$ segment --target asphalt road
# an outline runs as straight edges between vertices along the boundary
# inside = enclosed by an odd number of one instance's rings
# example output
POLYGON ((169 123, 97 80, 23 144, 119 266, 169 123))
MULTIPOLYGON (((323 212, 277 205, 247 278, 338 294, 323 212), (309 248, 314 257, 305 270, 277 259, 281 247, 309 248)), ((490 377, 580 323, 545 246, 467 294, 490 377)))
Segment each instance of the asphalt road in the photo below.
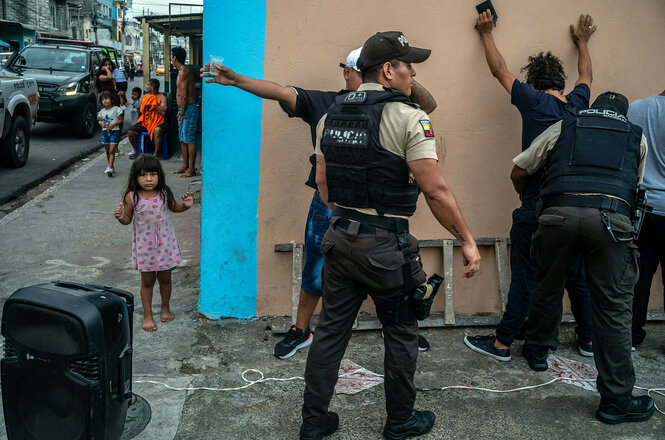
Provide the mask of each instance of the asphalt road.
MULTIPOLYGON (((98 126, 92 138, 88 139, 79 139, 67 124, 56 124, 37 122, 31 134, 28 160, 25 166, 17 169, 0 167, 0 206, 18 197, 34 187, 45 181, 50 177, 62 171, 80 159, 101 148, 101 131, 98 126)), ((129 108, 127 108, 122 132, 124 137, 130 124, 129 108)), ((133 82, 130 82, 129 91, 134 86, 140 86, 140 77, 133 82)))

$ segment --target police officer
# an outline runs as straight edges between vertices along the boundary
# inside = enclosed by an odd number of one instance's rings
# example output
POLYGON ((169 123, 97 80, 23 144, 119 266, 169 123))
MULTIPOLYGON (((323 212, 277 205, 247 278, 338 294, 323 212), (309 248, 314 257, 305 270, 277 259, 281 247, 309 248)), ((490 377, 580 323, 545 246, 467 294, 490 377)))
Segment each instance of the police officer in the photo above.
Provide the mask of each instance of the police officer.
POLYGON ((630 123, 626 117, 628 102, 624 96, 614 92, 606 92, 599 96, 588 111, 571 112, 536 138, 529 148, 514 159, 513 179, 516 189, 522 188, 528 176, 544 167, 544 181, 539 195, 544 209, 538 218, 539 226, 532 239, 531 256, 536 271, 523 353, 531 368, 538 371, 546 371, 548 350, 557 348, 558 327, 561 319, 563 289, 568 270, 580 255, 584 260, 592 301, 592 334, 596 366, 598 370, 597 387, 602 397, 596 415, 602 422, 614 424, 648 419, 654 412, 653 400, 649 396, 632 397, 632 391, 635 379, 631 356, 631 322, 632 290, 638 276, 638 253, 634 241, 636 229, 631 221, 637 204, 636 190, 643 177, 647 143, 640 127, 630 123))
POLYGON ((413 381, 418 353, 416 309, 413 298, 413 292, 427 281, 419 257, 417 240, 409 234, 409 217, 415 212, 419 191, 423 192, 430 208, 439 222, 461 242, 467 277, 473 276, 479 269, 480 255, 454 196, 441 175, 438 165, 433 130, 426 114, 408 99, 415 74, 411 64, 426 61, 431 50, 411 47, 402 32, 378 32, 365 42, 359 62, 364 82, 357 91, 338 95, 333 106, 317 126, 317 184, 322 196, 333 210, 331 225, 321 245, 324 256, 322 310, 308 357, 305 375, 306 385, 302 410, 301 440, 319 439, 334 432, 338 425, 338 415, 327 410, 337 380, 339 366, 351 334, 351 328, 361 305, 367 294, 372 297, 384 334, 385 356, 384 366, 387 419, 383 436, 393 439, 424 434, 434 425, 435 415, 429 411, 413 411, 416 393, 413 381))

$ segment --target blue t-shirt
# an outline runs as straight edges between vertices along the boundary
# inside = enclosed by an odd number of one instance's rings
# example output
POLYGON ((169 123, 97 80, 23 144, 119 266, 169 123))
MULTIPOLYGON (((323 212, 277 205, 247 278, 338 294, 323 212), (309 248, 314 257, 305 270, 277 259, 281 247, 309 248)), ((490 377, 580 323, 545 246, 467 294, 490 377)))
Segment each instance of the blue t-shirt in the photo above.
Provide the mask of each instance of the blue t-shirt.
MULTIPOLYGON (((563 118, 566 106, 572 105, 577 111, 588 109, 589 105, 590 90, 587 84, 582 83, 576 86, 566 97, 568 104, 552 95, 536 89, 525 83, 515 79, 511 91, 511 103, 517 107, 522 117, 522 151, 527 150, 535 138, 553 124, 563 118)), ((521 196, 522 205, 528 205, 533 204, 539 194, 542 183, 542 171, 530 176, 527 180, 524 192, 521 196)))
MULTIPOLYGON (((293 113, 280 104, 285 113, 290 117, 296 117, 300 118, 310 126, 313 147, 315 147, 316 141, 316 128, 319 121, 327 112, 334 102, 337 92, 312 90, 305 90, 297 87, 293 87, 297 94, 296 105, 293 113)), ((315 180, 316 172, 316 159, 314 154, 310 157, 311 169, 306 185, 316 189, 317 187, 315 180)))
POLYGON ((665 96, 653 95, 630 104, 627 116, 630 122, 642 127, 644 135, 647 139, 648 146, 643 183, 647 189, 647 205, 653 208, 653 214, 665 216, 665 96))
MULTIPOLYGON (((550 126, 563 118, 565 108, 567 104, 552 95, 536 89, 525 83, 515 79, 511 92, 511 103, 517 107, 522 117, 522 151, 526 150, 531 144, 533 140, 550 126)), ((582 83, 576 86, 566 97, 568 103, 575 107, 577 111, 588 109, 589 105, 590 90, 587 84, 582 83)))

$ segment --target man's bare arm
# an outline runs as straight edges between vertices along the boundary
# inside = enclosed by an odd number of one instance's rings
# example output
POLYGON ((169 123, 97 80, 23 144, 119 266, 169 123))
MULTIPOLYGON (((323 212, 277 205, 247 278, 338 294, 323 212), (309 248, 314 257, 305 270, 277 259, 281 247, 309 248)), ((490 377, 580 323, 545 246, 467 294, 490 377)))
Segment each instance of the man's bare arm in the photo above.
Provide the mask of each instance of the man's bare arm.
POLYGON ((529 175, 527 171, 521 168, 516 165, 514 165, 510 175, 511 180, 513 184, 515 190, 519 195, 523 194, 525 189, 527 180, 529 175))
POLYGON ((155 109, 157 112, 163 115, 165 114, 168 108, 167 100, 164 94, 158 94, 158 97, 160 101, 160 105, 158 105, 155 109))
POLYGON ((433 159, 421 159, 407 163, 424 195, 431 211, 439 223, 461 242, 464 259, 464 264, 468 267, 464 274, 467 278, 471 277, 479 270, 480 256, 474 239, 465 221, 455 198, 440 172, 437 161, 433 159))
POLYGON ((216 75, 210 73, 210 62, 201 69, 201 77, 208 78, 205 83, 217 83, 223 85, 228 85, 236 87, 246 91, 264 99, 268 99, 280 102, 289 111, 294 112, 296 104, 297 94, 293 88, 284 86, 274 82, 266 80, 260 80, 241 75, 236 73, 227 67, 219 65, 215 65, 219 73, 216 75))
POLYGON ((512 85, 515 79, 515 77, 508 69, 504 59, 496 46, 492 33, 494 27, 494 23, 492 17, 491 12, 488 10, 479 15, 477 22, 477 29, 481 37, 484 48, 486 60, 492 74, 501 84, 506 90, 510 94, 512 90, 512 85))
POLYGON ((424 88, 421 84, 414 80, 412 85, 410 98, 413 102, 417 104, 428 114, 432 113, 437 107, 437 103, 434 98, 428 90, 424 88))
POLYGON ((577 28, 571 24, 570 27, 571 35, 574 42, 578 48, 578 71, 579 77, 575 85, 583 83, 590 85, 593 79, 592 72, 592 67, 588 44, 590 37, 595 31, 596 27, 593 23, 592 17, 588 14, 580 16, 577 28))
POLYGON ((317 154, 316 157, 317 164, 316 167, 316 182, 318 190, 327 207, 331 210, 333 209, 333 203, 328 202, 328 190, 326 176, 326 169, 325 156, 317 154))

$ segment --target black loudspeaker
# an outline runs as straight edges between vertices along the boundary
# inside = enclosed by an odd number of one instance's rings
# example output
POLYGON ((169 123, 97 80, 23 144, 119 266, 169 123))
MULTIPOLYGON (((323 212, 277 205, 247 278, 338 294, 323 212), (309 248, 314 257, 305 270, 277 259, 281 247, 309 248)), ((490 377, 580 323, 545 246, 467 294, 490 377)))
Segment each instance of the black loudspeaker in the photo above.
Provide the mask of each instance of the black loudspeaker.
POLYGON ((1 361, 2 396, 7 434, 10 440, 41 440, 120 439, 131 394, 132 364, 132 329, 133 295, 126 291, 102 286, 60 282, 20 288, 6 300, 3 310, 1 331, 4 338, 4 355, 1 361))

